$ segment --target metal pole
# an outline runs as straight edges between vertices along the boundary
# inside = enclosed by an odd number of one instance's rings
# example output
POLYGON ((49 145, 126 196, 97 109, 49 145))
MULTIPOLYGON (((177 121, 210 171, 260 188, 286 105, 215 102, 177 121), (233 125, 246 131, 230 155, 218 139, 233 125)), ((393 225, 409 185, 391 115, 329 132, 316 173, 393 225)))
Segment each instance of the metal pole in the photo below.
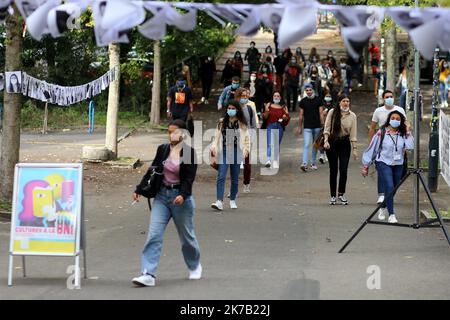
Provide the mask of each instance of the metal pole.
POLYGON ((439 97, 439 72, 438 67, 439 59, 438 55, 439 51, 439 47, 435 49, 433 68, 433 86, 432 105, 431 128, 429 139, 428 164, 429 162, 428 179, 428 187, 431 192, 436 192, 438 187, 438 167, 439 145, 439 135, 438 131, 439 119, 438 111, 439 97))
MULTIPOLYGON (((420 58, 419 51, 415 47, 414 66, 414 138, 415 142, 414 151, 414 168, 418 170, 420 163, 420 134, 419 111, 419 107, 420 79, 420 58)), ((419 178, 417 174, 414 181, 414 203, 415 223, 419 224, 420 213, 419 212, 419 178)), ((419 7, 419 1, 415 0, 415 7, 419 7)))

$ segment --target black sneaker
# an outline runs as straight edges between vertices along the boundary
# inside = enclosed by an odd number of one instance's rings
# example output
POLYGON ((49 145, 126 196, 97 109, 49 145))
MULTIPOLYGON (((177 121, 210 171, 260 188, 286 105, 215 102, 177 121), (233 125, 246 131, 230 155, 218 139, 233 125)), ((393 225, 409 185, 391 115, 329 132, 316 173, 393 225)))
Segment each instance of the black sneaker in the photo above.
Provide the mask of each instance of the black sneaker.
POLYGON ((323 164, 325 163, 323 157, 320 157, 319 160, 320 163, 323 164))

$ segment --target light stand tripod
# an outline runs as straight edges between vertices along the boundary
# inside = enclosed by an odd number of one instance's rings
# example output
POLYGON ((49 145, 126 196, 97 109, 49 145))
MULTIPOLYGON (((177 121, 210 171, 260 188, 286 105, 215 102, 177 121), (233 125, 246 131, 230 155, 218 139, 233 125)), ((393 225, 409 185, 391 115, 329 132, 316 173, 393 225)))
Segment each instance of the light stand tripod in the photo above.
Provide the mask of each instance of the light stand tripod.
POLYGON ((400 182, 394 189, 392 193, 386 196, 384 202, 378 205, 377 207, 339 251, 341 254, 346 248, 366 225, 369 224, 383 225, 401 227, 406 227, 415 229, 426 228, 442 228, 442 229, 450 246, 450 237, 439 212, 439 210, 431 196, 431 193, 422 175, 422 169, 409 169, 407 173, 400 182), (435 213, 437 218, 427 221, 423 223, 420 223, 419 216, 416 215, 416 221, 411 224, 391 223, 380 221, 372 221, 373 216, 377 213, 379 209, 385 205, 387 198, 392 195, 393 196, 399 188, 411 175, 416 179, 420 181, 425 190, 425 191, 435 213))
MULTIPOLYGON (((420 95, 420 67, 419 63, 420 58, 418 50, 415 48, 414 67, 414 100, 412 105, 414 106, 414 168, 409 170, 400 182, 389 195, 385 196, 385 200, 380 204, 377 207, 339 251, 341 254, 346 248, 367 224, 374 224, 401 227, 406 227, 415 229, 441 227, 450 246, 450 238, 441 216, 439 210, 431 196, 431 193, 422 175, 422 169, 419 168, 420 152, 420 117, 422 101, 420 95), (414 176, 414 199, 413 203, 414 209, 414 223, 410 224, 392 223, 371 220, 380 208, 386 204, 387 198, 391 196, 393 197, 398 189, 410 176, 414 176), (419 194, 420 183, 423 186, 437 218, 428 221, 424 223, 420 223, 419 194)), ((418 0, 416 0, 416 7, 418 7, 418 0)))

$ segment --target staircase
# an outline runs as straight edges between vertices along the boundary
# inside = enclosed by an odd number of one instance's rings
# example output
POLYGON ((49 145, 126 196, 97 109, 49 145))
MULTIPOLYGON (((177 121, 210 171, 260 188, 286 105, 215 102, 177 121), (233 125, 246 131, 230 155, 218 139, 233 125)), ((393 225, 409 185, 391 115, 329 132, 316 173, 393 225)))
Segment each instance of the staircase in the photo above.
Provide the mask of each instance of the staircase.
MULTIPOLYGON (((290 46, 292 52, 295 53, 296 47, 301 47, 304 55, 307 58, 312 47, 316 47, 318 54, 322 57, 326 57, 328 50, 332 50, 337 61, 341 56, 346 56, 346 51, 341 36, 333 29, 318 29, 317 33, 306 38, 301 41, 290 46)), ((270 44, 275 54, 275 46, 273 38, 273 33, 269 32, 264 32, 262 28, 256 35, 251 37, 243 36, 238 36, 235 42, 226 49, 224 53, 216 62, 219 78, 227 60, 233 58, 235 52, 239 50, 243 58, 247 50, 250 46, 250 42, 254 41, 256 45, 255 46, 262 55, 265 51, 265 48, 270 44)), ((245 60, 243 78, 244 81, 248 79, 248 66, 245 60)))

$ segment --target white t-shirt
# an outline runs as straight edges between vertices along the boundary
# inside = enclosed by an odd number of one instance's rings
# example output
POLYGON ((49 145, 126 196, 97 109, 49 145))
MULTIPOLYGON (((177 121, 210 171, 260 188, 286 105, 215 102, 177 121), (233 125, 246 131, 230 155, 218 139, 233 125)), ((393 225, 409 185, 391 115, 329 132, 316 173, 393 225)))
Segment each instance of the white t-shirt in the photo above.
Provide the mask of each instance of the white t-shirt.
POLYGON ((385 108, 385 106, 377 107, 373 114, 372 121, 373 122, 377 122, 379 127, 383 126, 386 122, 389 114, 394 110, 399 112, 405 116, 406 119, 406 114, 404 109, 398 106, 393 105, 395 106, 393 108, 389 110, 385 108))

